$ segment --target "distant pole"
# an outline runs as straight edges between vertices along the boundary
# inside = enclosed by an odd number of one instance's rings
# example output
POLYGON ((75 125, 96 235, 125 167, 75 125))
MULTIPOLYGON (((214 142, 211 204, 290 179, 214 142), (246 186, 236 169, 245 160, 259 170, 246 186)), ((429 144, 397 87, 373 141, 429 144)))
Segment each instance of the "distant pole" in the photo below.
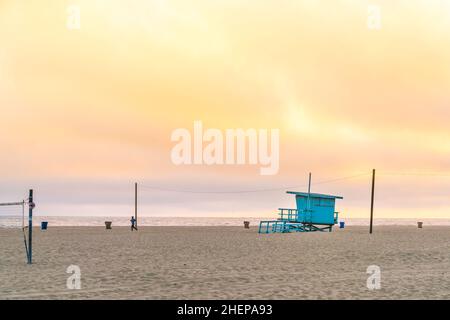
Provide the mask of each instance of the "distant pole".
POLYGON ((33 198, 33 191, 31 188, 29 191, 29 197, 28 201, 29 207, 29 211, 28 230, 29 234, 28 255, 28 264, 32 264, 32 218, 34 205, 33 198))
POLYGON ((310 201, 311 185, 311 175, 312 177, 311 173, 309 173, 309 177, 308 190, 308 199, 307 208, 308 212, 309 212, 311 205, 310 206, 310 201))
POLYGON ((135 220, 136 230, 138 225, 137 217, 138 213, 137 208, 137 199, 138 185, 139 184, 135 183, 135 218, 136 222, 135 220))
POLYGON ((374 200, 375 182, 375 169, 373 169, 372 176, 372 182, 371 199, 371 204, 370 221, 370 234, 372 234, 373 228, 373 218, 374 200))
POLYGON ((309 173, 309 177, 308 192, 308 197, 310 195, 311 187, 311 173, 309 173))

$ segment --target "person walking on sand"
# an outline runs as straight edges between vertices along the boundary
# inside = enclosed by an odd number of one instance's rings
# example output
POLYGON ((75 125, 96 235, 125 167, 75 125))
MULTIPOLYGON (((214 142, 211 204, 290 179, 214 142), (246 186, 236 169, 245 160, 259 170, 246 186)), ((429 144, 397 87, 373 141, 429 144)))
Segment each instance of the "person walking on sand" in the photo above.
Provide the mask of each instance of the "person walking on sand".
POLYGON ((131 231, 138 230, 136 224, 136 219, 132 216, 130 220, 131 224, 131 231))

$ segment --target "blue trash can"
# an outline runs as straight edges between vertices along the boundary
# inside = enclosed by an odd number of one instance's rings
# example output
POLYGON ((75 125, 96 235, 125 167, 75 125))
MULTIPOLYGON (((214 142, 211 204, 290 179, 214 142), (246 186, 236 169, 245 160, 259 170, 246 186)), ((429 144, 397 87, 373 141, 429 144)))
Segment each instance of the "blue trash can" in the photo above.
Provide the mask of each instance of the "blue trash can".
POLYGON ((346 222, 342 221, 340 222, 339 223, 339 228, 344 228, 345 227, 345 223, 346 222))
POLYGON ((48 222, 46 221, 42 221, 41 224, 41 230, 47 230, 48 222))

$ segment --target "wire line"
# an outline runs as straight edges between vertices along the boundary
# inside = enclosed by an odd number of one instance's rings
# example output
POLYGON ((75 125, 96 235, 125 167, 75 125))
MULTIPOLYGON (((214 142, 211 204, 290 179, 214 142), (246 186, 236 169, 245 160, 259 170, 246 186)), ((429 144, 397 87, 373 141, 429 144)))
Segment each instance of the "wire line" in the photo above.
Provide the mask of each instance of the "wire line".
MULTIPOLYGON (((184 193, 207 194, 231 194, 248 193, 252 193, 267 192, 284 190, 288 189, 303 188, 307 187, 307 185, 303 185, 289 186, 275 188, 261 189, 248 190, 226 191, 201 191, 191 190, 177 189, 165 188, 154 186, 141 185, 140 187, 145 189, 149 189, 168 192, 184 193)), ((370 175, 372 173, 363 173, 359 174, 330 180, 321 181, 311 184, 316 185, 329 183, 346 180, 353 179, 359 177, 370 175)))
POLYGON ((444 172, 415 172, 417 173, 411 172, 386 172, 380 171, 380 175, 400 176, 427 176, 446 177, 450 177, 450 173, 444 172))

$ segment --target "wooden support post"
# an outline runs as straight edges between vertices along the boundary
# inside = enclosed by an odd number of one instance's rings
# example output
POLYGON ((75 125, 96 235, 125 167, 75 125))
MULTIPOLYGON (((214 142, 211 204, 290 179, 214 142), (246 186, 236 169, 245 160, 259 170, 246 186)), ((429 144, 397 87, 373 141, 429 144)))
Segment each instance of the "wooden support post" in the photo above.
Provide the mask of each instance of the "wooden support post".
POLYGON ((28 244, 28 264, 32 264, 32 230, 33 226, 32 223, 33 209, 35 205, 34 206, 33 197, 33 191, 31 188, 29 191, 29 197, 28 201, 29 209, 28 230, 29 235, 28 244))
POLYGON ((137 200, 138 196, 137 195, 138 189, 138 185, 139 184, 135 183, 135 221, 136 219, 135 223, 136 229, 137 231, 138 221, 138 217, 137 200))
POLYGON ((311 184, 311 173, 309 173, 309 177, 308 190, 308 197, 307 208, 309 212, 310 206, 310 200, 311 184))
POLYGON ((375 180, 375 169, 373 169, 372 176, 372 182, 371 199, 371 204, 370 221, 370 228, 369 233, 372 234, 373 228, 373 218, 374 200, 375 180))
POLYGON ((309 197, 311 190, 311 173, 309 173, 309 177, 308 190, 308 197, 309 197))

